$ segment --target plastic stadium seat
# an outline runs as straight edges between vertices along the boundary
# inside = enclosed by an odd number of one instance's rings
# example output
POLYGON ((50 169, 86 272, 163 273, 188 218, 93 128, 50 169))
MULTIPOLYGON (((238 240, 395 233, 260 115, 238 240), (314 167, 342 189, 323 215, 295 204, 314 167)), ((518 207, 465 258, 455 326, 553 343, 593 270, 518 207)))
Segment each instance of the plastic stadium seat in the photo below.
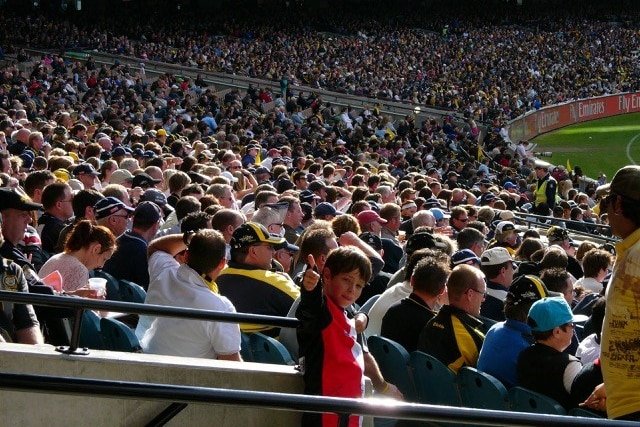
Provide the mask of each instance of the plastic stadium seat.
POLYGON ((561 405, 553 399, 547 396, 519 386, 509 389, 509 398, 512 410, 519 412, 525 412, 541 414, 566 415, 567 413, 561 405))
POLYGON ((568 413, 568 415, 577 417, 596 418, 604 418, 604 417, 589 410, 578 407, 576 408, 572 408, 568 413))
POLYGON ((403 394, 407 401, 415 400, 416 394, 408 364, 409 362, 409 354, 403 346, 387 338, 379 336, 372 336, 367 339, 367 344, 370 352, 378 364, 383 377, 389 382, 396 385, 403 394))
POLYGON ((80 328, 79 347, 85 347, 91 349, 105 349, 100 330, 100 317, 94 312, 90 310, 85 310, 83 314, 81 326, 80 328))
POLYGON ((100 321, 100 328, 102 337, 106 350, 126 352, 141 352, 142 350, 139 342, 133 330, 123 323, 117 320, 108 318, 102 318, 100 321))
POLYGON ((451 406, 460 406, 460 400, 456 383, 456 374, 435 357, 420 351, 414 351, 410 356, 410 364, 417 393, 418 401, 421 403, 451 406))
POLYGON ((494 377, 486 373, 481 372, 474 368, 470 367, 462 367, 458 372, 457 379, 457 383, 462 406, 472 408, 498 410, 510 410, 508 392, 504 385, 494 377))
POLYGON ((126 302, 140 303, 141 304, 145 302, 146 296, 146 291, 139 285, 127 280, 119 280, 119 290, 121 301, 126 302))
POLYGON ((283 345, 275 339, 260 333, 251 333, 249 336, 249 342, 251 350, 252 350, 253 362, 273 364, 290 365, 294 365, 295 363, 289 353, 283 345))
POLYGON ((368 314, 371 308, 378 299, 380 296, 380 294, 376 295, 375 295, 370 298, 362 305, 358 311, 363 313, 368 314))
POLYGON ((106 299, 113 301, 122 301, 120 290, 119 281, 113 276, 106 272, 102 270, 94 270, 90 276, 103 278, 107 280, 106 293, 106 299))
POLYGON ((243 332, 241 332, 241 351, 240 351, 243 361, 248 362, 252 362, 253 360, 253 356, 250 344, 250 339, 249 334, 247 334, 243 332))

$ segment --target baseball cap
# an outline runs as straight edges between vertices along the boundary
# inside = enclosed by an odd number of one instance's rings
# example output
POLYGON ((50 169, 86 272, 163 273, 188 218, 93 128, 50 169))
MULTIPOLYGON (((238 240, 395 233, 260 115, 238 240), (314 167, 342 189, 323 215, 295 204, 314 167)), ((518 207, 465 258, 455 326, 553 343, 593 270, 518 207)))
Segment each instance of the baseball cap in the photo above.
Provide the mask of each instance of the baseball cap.
POLYGON ((156 135, 159 136, 167 136, 167 131, 165 129, 161 128, 156 131, 156 135))
POLYGON ((14 209, 22 211, 27 211, 38 210, 42 208, 42 205, 31 201, 29 197, 19 192, 13 188, 3 187, 0 190, 0 211, 7 209, 14 209))
POLYGON ((118 146, 113 149, 112 154, 113 157, 118 157, 125 156, 127 153, 124 147, 118 146))
POLYGON ((267 174, 271 175, 271 173, 269 169, 263 166, 257 167, 254 174, 256 175, 267 174))
POLYGON ((275 235, 269 234, 268 230, 263 225, 253 222, 248 222, 243 224, 234 231, 230 243, 231 248, 238 249, 260 243, 268 243, 273 245, 277 250, 288 246, 285 238, 275 235))
POLYGON ((309 190, 313 192, 318 191, 322 189, 326 189, 326 184, 325 186, 324 182, 316 180, 317 181, 310 182, 308 188, 309 190))
POLYGON ((512 222, 508 221, 500 221, 496 226, 496 233, 504 234, 510 232, 515 232, 520 231, 512 222))
POLYGON ((413 233, 407 240, 405 247, 405 251, 407 256, 411 256, 414 252, 420 249, 430 249, 445 248, 446 245, 444 243, 438 242, 432 234, 427 232, 420 232, 416 233, 413 233))
POLYGON ((360 234, 360 238, 363 242, 367 243, 370 247, 377 251, 379 251, 384 248, 383 247, 381 238, 375 234, 370 232, 365 232, 360 234))
POLYGON ((221 173, 220 176, 225 178, 229 180, 230 182, 234 183, 238 182, 238 178, 235 177, 231 172, 225 171, 221 173))
POLYGON ((596 189, 597 194, 604 196, 613 193, 634 201, 640 201, 640 166, 634 165, 628 165, 618 170, 609 184, 607 184, 600 186, 596 189))
POLYGON ((551 166, 551 164, 545 161, 537 159, 536 161, 535 159, 534 166, 536 168, 540 168, 548 170, 551 166))
POLYGON ((477 185, 481 185, 489 187, 493 184, 492 183, 489 179, 484 178, 486 179, 481 179, 477 184, 477 185))
POLYGON ((122 209, 130 213, 135 211, 134 209, 125 205, 124 203, 115 197, 110 196, 102 199, 97 202, 94 206, 96 217, 96 219, 102 219, 107 217, 113 214, 122 209))
POLYGON ((566 229, 557 226, 553 226, 548 229, 547 234, 547 238, 549 242, 554 242, 568 240, 570 239, 568 232, 566 229))
POLYGON ((160 220, 164 216, 160 209, 158 205, 152 202, 148 201, 143 201, 136 207, 133 215, 136 221, 140 220, 142 222, 146 224, 152 224, 160 220))
POLYGON ((517 188, 517 185, 512 182, 508 181, 504 184, 504 188, 507 189, 513 189, 517 188))
POLYGON ((373 210, 365 210, 360 212, 357 216, 357 218, 361 226, 369 224, 375 221, 379 222, 381 224, 386 224, 388 221, 380 217, 378 213, 373 210))
POLYGON ((121 184, 125 182, 130 182, 133 180, 133 176, 129 170, 125 169, 118 169, 112 173, 109 179, 109 183, 114 184, 121 184))
POLYGON ((565 324, 583 320, 574 316, 570 307, 563 297, 547 297, 534 302, 529 311, 527 322, 533 332, 541 332, 548 331, 565 324))
POLYGON ((439 208, 432 208, 428 210, 433 214, 437 222, 438 221, 444 219, 448 219, 451 217, 449 213, 447 213, 441 209, 439 208))
POLYGON ((559 293, 549 291, 540 278, 534 275, 523 275, 513 279, 506 297, 506 302, 514 306, 525 304, 531 304, 543 298, 550 297, 554 297, 563 296, 559 293))
POLYGON ((330 203, 326 202, 322 202, 317 205, 314 210, 314 215, 318 217, 327 215, 331 215, 335 216, 343 214, 342 213, 336 210, 334 206, 330 203))
POLYGON ((71 178, 71 175, 68 170, 61 168, 56 170, 53 173, 56 178, 57 179, 68 183, 71 178))
POLYGON ((301 202, 312 203, 313 200, 320 200, 321 198, 315 194, 310 190, 302 190, 299 195, 299 200, 300 198, 301 202))
POLYGON ((100 175, 99 174, 90 163, 83 163, 74 168, 73 173, 76 177, 77 176, 81 174, 88 174, 96 176, 100 175))
POLYGON ((512 211, 508 210, 495 210, 494 220, 495 219, 502 221, 506 221, 515 219, 515 215, 512 211))
POLYGON ((426 199, 425 203, 422 205, 427 209, 437 208, 441 208, 443 207, 438 199, 434 197, 431 197, 426 199))
POLYGON ((164 193, 160 190, 156 188, 149 188, 141 195, 140 200, 142 202, 152 202, 162 208, 167 204, 167 199, 164 193))
POLYGON ((508 262, 512 262, 513 260, 506 248, 500 247, 493 247, 495 248, 488 249, 483 252, 481 258, 481 266, 499 265, 508 262))
POLYGON ((452 264, 455 266, 462 264, 466 264, 470 262, 473 262, 479 265, 481 264, 481 260, 472 250, 468 249, 463 249, 454 253, 451 259, 452 264))
POLYGON ((153 186, 162 181, 158 179, 154 179, 149 175, 145 173, 141 173, 133 177, 132 183, 132 187, 146 187, 153 186))

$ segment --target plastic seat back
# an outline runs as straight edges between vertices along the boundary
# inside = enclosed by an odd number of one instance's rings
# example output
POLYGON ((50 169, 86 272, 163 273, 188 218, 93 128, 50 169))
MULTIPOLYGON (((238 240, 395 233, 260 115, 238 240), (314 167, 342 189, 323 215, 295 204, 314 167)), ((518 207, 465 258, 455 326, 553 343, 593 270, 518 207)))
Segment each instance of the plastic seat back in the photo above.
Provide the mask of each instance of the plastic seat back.
POLYGON ((106 350, 126 352, 141 352, 142 350, 139 341, 134 332, 131 328, 118 320, 107 318, 102 318, 100 321, 100 327, 101 333, 106 350))
POLYGON ((103 278, 107 280, 106 293, 106 299, 113 301, 123 301, 120 294, 120 290, 119 281, 115 277, 106 272, 102 270, 94 270, 91 275, 91 277, 98 277, 103 278))
POLYGON ((408 401, 416 400, 416 393, 409 367, 409 354, 403 346, 394 341, 384 337, 378 336, 370 336, 367 341, 370 353, 376 359, 383 377, 389 382, 396 385, 408 401))
POLYGON ((275 339, 261 333, 256 332, 249 334, 249 342, 254 362, 273 364, 290 365, 295 364, 291 356, 284 346, 275 339))
POLYGON ((251 347, 249 334, 247 334, 243 332, 241 332, 241 349, 240 353, 244 362, 250 362, 254 361, 252 352, 251 347))
POLYGON ((358 311, 363 313, 368 314, 371 308, 378 299, 380 296, 380 294, 376 295, 375 295, 370 298, 362 305, 358 311))
POLYGON ((510 410, 508 392, 504 385, 494 377, 486 373, 481 372, 474 368, 470 367, 462 367, 458 372, 457 379, 457 383, 462 406, 472 408, 498 410, 510 410))
POLYGON ((90 310, 85 310, 83 314, 81 326, 80 330, 79 347, 86 347, 90 349, 104 349, 104 345, 101 334, 100 321, 100 317, 94 312, 90 310))
POLYGON ((119 289, 121 301, 126 302, 140 303, 144 303, 146 296, 146 291, 139 285, 127 280, 119 280, 119 289))
POLYGON ((456 383, 456 374, 439 360, 433 356, 420 351, 414 351, 410 356, 410 364, 413 375, 413 379, 416 389, 419 403, 436 404, 450 406, 460 406, 460 400, 456 383))
POLYGON ((604 418, 603 416, 595 413, 589 410, 582 408, 578 407, 576 408, 572 408, 568 413, 568 415, 577 417, 596 418, 604 418))
POLYGON ((512 411, 543 414, 562 415, 566 415, 567 414, 565 410, 558 402, 551 398, 542 394, 533 391, 519 386, 509 389, 509 399, 512 411))

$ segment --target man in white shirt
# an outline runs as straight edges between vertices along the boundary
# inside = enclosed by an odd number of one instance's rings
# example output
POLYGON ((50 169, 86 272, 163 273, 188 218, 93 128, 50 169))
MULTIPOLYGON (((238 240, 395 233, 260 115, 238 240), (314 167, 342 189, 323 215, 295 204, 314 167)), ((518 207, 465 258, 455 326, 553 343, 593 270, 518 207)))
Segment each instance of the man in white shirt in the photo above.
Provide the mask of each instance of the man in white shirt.
MULTIPOLYGON (((180 307, 228 312, 236 312, 233 304, 226 298, 219 294, 215 280, 226 265, 225 253, 226 243, 220 232, 206 229, 196 233, 190 241, 186 254, 186 264, 182 264, 177 270, 169 270, 164 277, 162 285, 170 296, 170 305, 180 307)), ((241 361, 240 353, 241 341, 239 324, 234 323, 158 317, 146 332, 141 342, 143 350, 149 353, 188 357, 197 357, 241 361)))

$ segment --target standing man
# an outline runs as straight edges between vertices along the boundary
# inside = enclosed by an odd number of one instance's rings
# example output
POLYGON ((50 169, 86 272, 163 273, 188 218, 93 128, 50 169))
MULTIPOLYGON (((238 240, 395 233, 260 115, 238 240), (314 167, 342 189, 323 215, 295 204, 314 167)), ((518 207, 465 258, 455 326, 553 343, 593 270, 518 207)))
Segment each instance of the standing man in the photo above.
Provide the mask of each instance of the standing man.
POLYGON ((535 192, 534 193, 534 213, 539 215, 548 216, 555 206, 557 191, 557 181, 549 174, 550 163, 539 160, 536 159, 534 168, 537 179, 535 192))
POLYGON ((602 369, 606 391, 606 399, 600 399, 599 405, 607 404, 603 407, 589 406, 595 409, 606 410, 609 418, 640 421, 640 372, 637 368, 637 364, 640 359, 640 348, 637 344, 637 339, 640 335, 640 323, 638 319, 638 305, 640 285, 640 227, 640 166, 633 165, 623 167, 614 176, 611 183, 598 188, 598 194, 608 194, 602 201, 600 211, 608 213, 612 234, 624 239, 616 245, 617 257, 606 293, 607 302, 603 327, 601 354, 602 369))

